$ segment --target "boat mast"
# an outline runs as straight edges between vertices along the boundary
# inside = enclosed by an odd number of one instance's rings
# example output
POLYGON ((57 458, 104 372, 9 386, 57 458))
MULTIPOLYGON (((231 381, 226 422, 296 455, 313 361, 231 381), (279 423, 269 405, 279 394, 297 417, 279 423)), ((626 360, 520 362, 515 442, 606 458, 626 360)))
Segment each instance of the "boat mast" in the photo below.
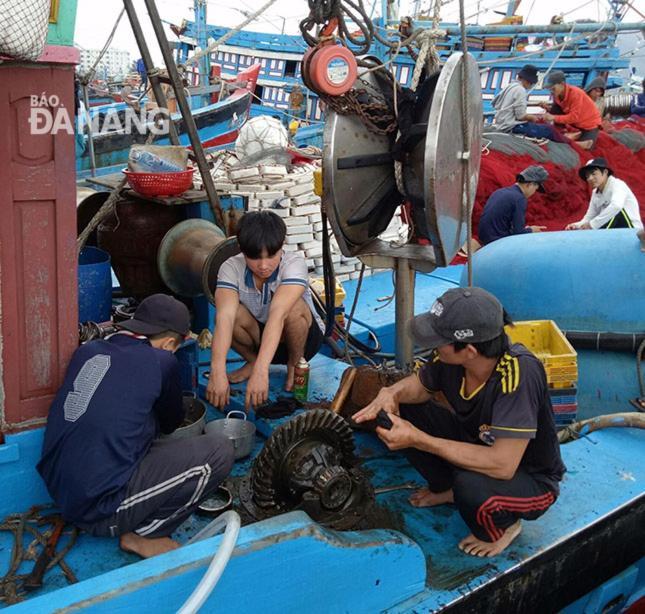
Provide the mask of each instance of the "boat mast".
MULTIPOLYGON (((201 51, 208 47, 207 26, 207 4, 206 0, 194 0, 195 38, 197 46, 201 51)), ((210 54, 204 54, 199 60, 198 64, 199 78, 198 85, 202 88, 207 88, 210 84, 210 54)), ((210 94, 207 90, 207 92, 199 96, 199 108, 210 105, 210 94)))

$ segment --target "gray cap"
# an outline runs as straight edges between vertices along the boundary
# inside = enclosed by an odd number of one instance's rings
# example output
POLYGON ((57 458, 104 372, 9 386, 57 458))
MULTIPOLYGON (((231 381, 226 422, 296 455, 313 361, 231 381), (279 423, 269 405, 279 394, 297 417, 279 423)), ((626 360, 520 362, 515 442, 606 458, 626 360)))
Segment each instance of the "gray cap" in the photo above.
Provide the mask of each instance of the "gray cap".
POLYGON ((502 305, 492 294, 478 287, 450 289, 436 300, 429 311, 414 318, 410 326, 411 335, 417 345, 426 348, 434 348, 455 342, 476 343, 492 340, 500 335, 504 330, 504 311, 502 305))
POLYGON ((542 192, 545 191, 542 185, 549 177, 548 172, 541 166, 537 165, 533 165, 524 169, 524 170, 517 174, 516 179, 518 181, 527 183, 530 182, 538 183, 538 190, 542 192))
POLYGON ((585 91, 587 93, 594 89, 601 89, 604 93, 606 89, 606 84, 605 80, 601 77, 596 77, 586 86, 585 91))
POLYGON ((555 70, 548 73, 545 78, 544 83, 545 87, 551 87, 557 84, 565 83, 566 79, 565 73, 559 70, 555 70))

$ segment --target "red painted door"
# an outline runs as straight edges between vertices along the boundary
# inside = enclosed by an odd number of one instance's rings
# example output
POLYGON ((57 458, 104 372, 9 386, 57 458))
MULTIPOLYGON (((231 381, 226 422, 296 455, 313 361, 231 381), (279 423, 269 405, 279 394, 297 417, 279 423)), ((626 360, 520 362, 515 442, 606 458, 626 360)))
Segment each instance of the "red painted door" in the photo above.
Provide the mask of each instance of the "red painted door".
POLYGON ((74 136, 60 124, 68 110, 70 119, 74 118, 73 65, 0 63, 0 282, 2 353, 2 374, 5 402, 0 404, 1 431, 6 432, 42 423, 52 398, 61 382, 68 360, 78 343, 77 322, 77 263, 75 247, 76 228, 74 136), (43 94, 50 100, 39 112, 42 120, 49 112, 53 118, 59 112, 58 131, 36 134, 29 120, 34 106, 41 103, 43 94), (48 105, 58 102, 57 109, 48 105))

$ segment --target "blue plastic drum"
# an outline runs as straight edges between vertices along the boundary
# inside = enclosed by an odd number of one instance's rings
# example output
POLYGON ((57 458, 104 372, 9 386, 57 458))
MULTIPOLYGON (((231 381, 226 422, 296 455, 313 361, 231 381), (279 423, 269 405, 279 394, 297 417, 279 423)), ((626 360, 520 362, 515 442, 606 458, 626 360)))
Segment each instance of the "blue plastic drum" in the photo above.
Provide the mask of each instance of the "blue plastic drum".
POLYGON ((82 249, 79 256, 78 279, 79 322, 84 322, 88 321, 103 322, 110 320, 112 299, 112 286, 110 257, 108 253, 98 248, 89 246, 82 249))

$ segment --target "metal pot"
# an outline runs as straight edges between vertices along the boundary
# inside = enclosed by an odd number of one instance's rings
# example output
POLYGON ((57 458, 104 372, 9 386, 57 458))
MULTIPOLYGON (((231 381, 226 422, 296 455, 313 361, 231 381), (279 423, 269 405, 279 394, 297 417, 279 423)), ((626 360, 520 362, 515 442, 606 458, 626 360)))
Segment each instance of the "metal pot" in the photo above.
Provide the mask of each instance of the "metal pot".
POLYGON ((185 414, 184 423, 172 433, 161 435, 165 439, 173 439, 190 437, 200 435, 204 433, 206 422, 206 407, 203 401, 197 399, 195 393, 184 393, 183 402, 185 414))
POLYGON ((251 452, 254 444, 256 428, 254 424, 248 421, 246 415, 243 411, 233 410, 228 413, 225 419, 220 419, 209 422, 206 426, 206 433, 214 432, 228 438, 233 443, 235 452, 235 459, 240 459, 248 456, 251 452), (229 417, 234 414, 239 414, 243 416, 243 419, 229 417))

